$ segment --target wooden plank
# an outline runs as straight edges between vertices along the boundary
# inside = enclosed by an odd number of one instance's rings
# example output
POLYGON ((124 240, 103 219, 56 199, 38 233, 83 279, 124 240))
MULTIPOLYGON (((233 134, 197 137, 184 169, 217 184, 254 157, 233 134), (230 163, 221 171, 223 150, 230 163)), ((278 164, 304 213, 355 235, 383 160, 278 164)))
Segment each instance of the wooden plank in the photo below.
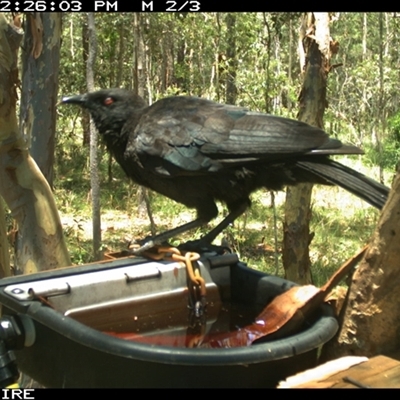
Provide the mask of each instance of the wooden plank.
POLYGON ((329 387, 338 382, 334 381, 326 380, 333 375, 341 371, 346 371, 351 367, 360 363, 368 362, 368 357, 350 356, 346 356, 338 359, 332 360, 316 367, 299 373, 293 376, 289 377, 284 381, 280 382, 277 388, 308 387, 305 385, 313 383, 313 387, 329 387))
POLYGON ((329 376, 311 379, 310 381, 297 384, 289 387, 302 388, 357 388, 361 387, 382 388, 400 388, 400 361, 381 355, 368 359, 370 360, 351 367, 340 372, 335 373, 329 376))
POLYGON ((373 376, 367 379, 368 385, 375 388, 400 388, 400 365, 397 366, 379 375, 373 376))
MULTIPOLYGON (((398 361, 382 355, 371 358, 368 362, 352 367, 346 371, 343 371, 330 377, 329 380, 335 380, 339 382, 332 387, 339 388, 353 388, 358 387, 354 384, 343 381, 343 378, 349 377, 362 384, 373 387, 385 387, 387 388, 392 387, 394 379, 399 370, 396 373, 396 368, 400 366, 399 361, 398 361), (385 376, 391 376, 386 380, 385 376), (391 372, 392 368, 395 370, 391 372)), ((400 373, 397 377, 398 381, 397 383, 400 382, 400 373)))

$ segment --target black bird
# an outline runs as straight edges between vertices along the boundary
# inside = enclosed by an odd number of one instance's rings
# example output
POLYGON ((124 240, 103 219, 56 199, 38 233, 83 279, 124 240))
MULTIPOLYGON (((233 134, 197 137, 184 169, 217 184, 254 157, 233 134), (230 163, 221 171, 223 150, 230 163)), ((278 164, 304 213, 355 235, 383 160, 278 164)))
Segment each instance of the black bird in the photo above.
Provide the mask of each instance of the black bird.
POLYGON ((140 97, 125 89, 107 89, 85 94, 63 98, 62 103, 77 104, 88 110, 108 149, 129 177, 135 182, 196 210, 197 218, 193 221, 148 239, 140 251, 188 230, 199 227, 217 216, 216 200, 226 203, 230 213, 221 223, 202 238, 201 243, 211 243, 217 235, 246 210, 251 205, 249 195, 256 190, 264 187, 270 190, 279 190, 286 186, 304 182, 338 185, 378 208, 382 208, 390 190, 385 186, 345 166, 330 159, 328 155, 347 154, 363 154, 356 146, 342 144, 339 140, 329 138, 323 130, 299 121, 250 111, 246 108, 222 104, 195 97, 177 96, 162 99, 149 106, 140 97))

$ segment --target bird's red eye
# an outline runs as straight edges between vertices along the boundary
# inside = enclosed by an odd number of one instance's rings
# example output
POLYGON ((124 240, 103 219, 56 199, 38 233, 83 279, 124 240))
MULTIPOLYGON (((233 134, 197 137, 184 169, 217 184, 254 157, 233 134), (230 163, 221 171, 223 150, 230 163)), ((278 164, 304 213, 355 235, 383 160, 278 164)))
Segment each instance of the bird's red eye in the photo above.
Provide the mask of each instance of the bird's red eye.
POLYGON ((108 105, 107 106, 112 104, 114 103, 114 99, 111 97, 107 97, 104 101, 104 105, 108 105))

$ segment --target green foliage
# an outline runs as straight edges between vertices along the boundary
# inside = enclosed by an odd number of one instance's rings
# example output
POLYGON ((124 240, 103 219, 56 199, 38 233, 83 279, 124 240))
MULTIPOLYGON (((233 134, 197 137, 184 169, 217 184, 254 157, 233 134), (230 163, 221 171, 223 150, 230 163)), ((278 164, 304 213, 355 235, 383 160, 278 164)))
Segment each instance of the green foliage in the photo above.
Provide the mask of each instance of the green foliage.
POLYGON ((379 145, 376 143, 372 143, 366 146, 365 147, 365 162, 369 165, 378 165, 386 169, 393 171, 397 168, 400 157, 400 112, 388 119, 388 134, 379 145))
POLYGON ((382 168, 394 171, 396 168, 400 159, 400 143, 396 140, 391 137, 387 137, 383 142, 380 147, 371 144, 364 147, 365 154, 364 159, 365 164, 368 165, 374 166, 374 165, 382 167, 382 168))
POLYGON ((388 119, 388 124, 390 131, 390 136, 392 137, 393 141, 395 141, 400 144, 400 112, 397 112, 395 115, 388 119))

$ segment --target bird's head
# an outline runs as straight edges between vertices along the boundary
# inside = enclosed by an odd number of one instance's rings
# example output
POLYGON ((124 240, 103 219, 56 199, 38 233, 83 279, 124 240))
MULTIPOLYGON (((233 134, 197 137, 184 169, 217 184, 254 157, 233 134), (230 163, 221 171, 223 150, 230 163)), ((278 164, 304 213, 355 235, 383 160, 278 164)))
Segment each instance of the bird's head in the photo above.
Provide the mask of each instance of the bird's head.
POLYGON ((128 120, 132 120, 133 127, 135 124, 135 116, 139 117, 143 109, 147 107, 143 99, 136 95, 131 91, 124 89, 117 89, 106 89, 75 96, 65 97, 62 99, 61 104, 76 104, 89 111, 98 130, 104 137, 111 136, 118 137, 121 133, 123 126, 128 120))

